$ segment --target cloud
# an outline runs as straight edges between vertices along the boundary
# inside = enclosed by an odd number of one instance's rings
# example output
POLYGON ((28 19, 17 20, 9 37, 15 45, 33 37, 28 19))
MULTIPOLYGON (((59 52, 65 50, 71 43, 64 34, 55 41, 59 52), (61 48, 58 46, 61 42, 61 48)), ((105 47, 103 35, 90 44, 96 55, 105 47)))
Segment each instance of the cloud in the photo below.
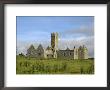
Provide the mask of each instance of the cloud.
POLYGON ((72 35, 75 37, 85 36, 86 37, 94 36, 94 26, 93 25, 91 26, 87 26, 84 25, 80 26, 80 27, 75 29, 65 30, 62 32, 59 33, 63 36, 61 37, 65 36, 72 35))
MULTIPOLYGON (((92 57, 94 57, 94 31, 93 27, 90 28, 86 26, 81 26, 81 27, 77 29, 65 30, 64 31, 59 33, 59 39, 58 48, 61 49, 66 49, 67 47, 71 49, 75 48, 74 47, 74 46, 78 48, 80 45, 84 45, 88 48, 89 52, 89 56, 92 57)), ((29 35, 35 36, 39 38, 38 40, 37 38, 30 41, 29 40, 27 41, 19 41, 18 39, 17 44, 17 54, 21 53, 21 52, 25 54, 26 54, 27 50, 32 43, 35 47, 36 48, 37 48, 39 44, 43 44, 41 45, 45 48, 48 46, 50 46, 51 42, 50 43, 51 38, 50 40, 50 35, 48 35, 49 33, 47 32, 46 34, 45 32, 41 33, 31 32, 33 33, 29 33, 29 35), (46 38, 43 38, 44 37, 46 38)), ((31 38, 30 36, 29 38, 31 38)))
POLYGON ((76 29, 64 30, 64 31, 59 33, 59 48, 62 49, 66 49, 68 47, 71 49, 75 48, 74 47, 74 46, 78 48, 80 45, 84 45, 88 48, 89 52, 89 56, 92 57, 94 57, 94 27, 92 24, 91 27, 83 25, 81 26, 80 27, 76 29))
POLYGON ((44 49, 48 47, 46 46, 50 46, 50 42, 48 41, 42 41, 44 42, 38 41, 39 42, 35 41, 37 42, 33 41, 17 41, 17 55, 21 53, 25 54, 26 56, 27 50, 32 44, 34 45, 35 49, 37 48, 39 44, 43 44, 42 45, 44 49))
MULTIPOLYGON (((66 39, 59 39, 58 44, 58 48, 61 49, 65 50, 67 47, 71 49, 75 48, 74 47, 74 45, 77 49, 80 45, 84 45, 88 48, 89 54, 90 57, 94 57, 94 37, 92 36, 88 38, 85 38, 77 40, 74 40, 70 39, 72 40, 66 39)), ((19 41, 17 44, 17 51, 18 49, 17 54, 18 54, 22 52, 22 53, 26 54, 27 50, 32 43, 35 47, 36 48, 37 48, 39 44, 43 44, 41 45, 45 48, 48 46, 50 46, 50 41, 38 42, 29 42, 19 41)))
POLYGON ((54 32, 58 32, 59 42, 59 49, 66 49, 68 47, 73 50, 74 46, 79 47, 81 45, 85 45, 89 50, 89 54, 92 58, 94 55, 94 17, 72 17, 68 16, 70 17, 17 17, 18 19, 17 26, 18 24, 17 33, 17 53, 22 53, 20 52, 26 53, 27 50, 32 43, 36 49, 40 43, 41 44, 42 44, 45 49, 48 45, 50 46, 51 34, 49 33, 54 32))
POLYGON ((94 57, 94 37, 92 36, 88 38, 84 38, 75 40, 70 39, 72 40, 66 39, 59 39, 59 45, 58 43, 59 49, 66 49, 67 47, 71 49, 73 49, 75 45, 76 49, 77 48, 82 45, 84 45, 88 48, 89 54, 90 57, 94 57))

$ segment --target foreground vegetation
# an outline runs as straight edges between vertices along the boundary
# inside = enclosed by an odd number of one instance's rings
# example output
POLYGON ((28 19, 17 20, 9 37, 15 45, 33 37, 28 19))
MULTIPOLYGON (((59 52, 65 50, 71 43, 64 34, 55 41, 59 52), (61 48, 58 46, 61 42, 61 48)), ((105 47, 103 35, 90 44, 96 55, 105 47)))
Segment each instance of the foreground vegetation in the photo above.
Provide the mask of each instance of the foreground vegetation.
POLYGON ((67 60, 55 59, 51 59, 45 60, 47 59, 43 60, 45 59, 40 60, 35 58, 29 58, 22 56, 17 56, 16 59, 17 57, 16 64, 16 74, 94 74, 94 60, 88 59, 90 60, 71 60, 67 59, 69 60, 65 59, 67 60))

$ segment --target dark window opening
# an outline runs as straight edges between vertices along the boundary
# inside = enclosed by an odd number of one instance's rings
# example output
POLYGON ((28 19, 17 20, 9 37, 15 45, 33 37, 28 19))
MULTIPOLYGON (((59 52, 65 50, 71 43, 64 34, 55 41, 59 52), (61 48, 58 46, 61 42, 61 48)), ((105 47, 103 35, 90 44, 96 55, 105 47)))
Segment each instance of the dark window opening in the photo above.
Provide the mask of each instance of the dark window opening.
POLYGON ((70 54, 71 56, 71 53, 70 54))
POLYGON ((39 57, 41 54, 42 53, 38 53, 39 57))
POLYGON ((64 55, 65 56, 66 56, 65 52, 64 55))

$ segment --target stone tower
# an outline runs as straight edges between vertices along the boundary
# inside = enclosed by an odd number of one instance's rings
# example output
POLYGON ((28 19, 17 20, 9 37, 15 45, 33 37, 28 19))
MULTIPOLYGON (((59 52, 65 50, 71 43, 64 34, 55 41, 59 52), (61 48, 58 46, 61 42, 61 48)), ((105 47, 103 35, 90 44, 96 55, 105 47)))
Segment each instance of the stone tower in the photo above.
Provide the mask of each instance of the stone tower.
POLYGON ((83 53, 84 57, 83 55, 84 59, 88 59, 88 50, 83 44, 83 53))
POLYGON ((88 49, 83 45, 84 46, 80 46, 78 50, 78 59, 88 59, 88 49))
POLYGON ((56 58, 57 58, 58 45, 58 33, 57 32, 55 33, 51 33, 51 46, 53 53, 53 57, 56 58))
POLYGON ((78 50, 77 47, 76 49, 74 45, 74 59, 78 59, 78 50))
POLYGON ((78 59, 84 59, 84 55, 83 51, 84 51, 82 46, 81 45, 78 49, 78 59))

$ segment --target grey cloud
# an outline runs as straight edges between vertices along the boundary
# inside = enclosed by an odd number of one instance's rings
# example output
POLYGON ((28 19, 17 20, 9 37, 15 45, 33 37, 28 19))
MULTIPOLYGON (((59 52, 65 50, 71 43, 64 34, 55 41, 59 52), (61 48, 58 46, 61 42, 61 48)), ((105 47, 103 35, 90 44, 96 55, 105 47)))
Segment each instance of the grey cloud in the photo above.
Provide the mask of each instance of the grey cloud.
MULTIPOLYGON (((89 51, 89 55, 90 57, 94 57, 94 37, 93 36, 79 40, 73 40, 63 39, 59 40, 58 45, 59 49, 66 49, 68 47, 71 49, 73 49, 75 45, 76 49, 77 48, 81 45, 85 45, 88 49, 89 51)), ((21 53, 21 52, 25 54, 26 54, 27 50, 32 43, 35 47, 36 48, 37 48, 39 44, 43 44, 42 45, 45 49, 48 45, 49 47, 51 43, 50 41, 36 42, 38 41, 28 42, 18 41, 17 46, 17 54, 21 53)))
POLYGON ((77 49, 80 45, 84 45, 88 48, 89 54, 90 57, 94 57, 94 37, 88 37, 90 38, 86 38, 82 40, 59 40, 59 46, 58 44, 60 50, 61 49, 66 49, 68 47, 71 49, 75 48, 74 47, 74 45, 77 49))
POLYGON ((89 37, 94 35, 94 26, 90 27, 92 28, 86 26, 82 26, 78 29, 74 29, 66 30, 62 32, 59 33, 62 35, 79 35, 88 36, 86 37, 90 36, 89 37))
POLYGON ((45 48, 48 46, 50 46, 50 42, 48 41, 39 42, 37 41, 25 42, 27 41, 18 41, 17 44, 17 55, 21 53, 22 53, 26 54, 27 52, 28 47, 29 48, 32 43, 36 49, 37 48, 39 44, 43 44, 41 45, 45 48))

